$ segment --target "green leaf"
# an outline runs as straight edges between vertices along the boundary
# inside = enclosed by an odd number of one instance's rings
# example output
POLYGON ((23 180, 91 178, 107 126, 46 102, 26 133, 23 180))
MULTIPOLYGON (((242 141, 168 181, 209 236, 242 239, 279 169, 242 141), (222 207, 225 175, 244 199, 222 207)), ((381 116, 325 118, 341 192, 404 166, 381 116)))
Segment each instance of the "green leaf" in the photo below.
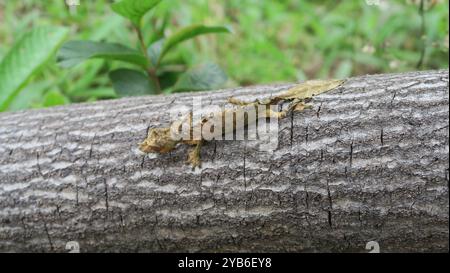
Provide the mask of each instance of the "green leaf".
POLYGON ((54 90, 56 91, 51 91, 46 93, 43 100, 43 105, 44 107, 48 107, 67 104, 69 103, 68 97, 67 99, 63 94, 58 91, 54 90))
POLYGON ((99 58, 122 61, 138 65, 143 67, 147 66, 148 62, 145 56, 138 51, 120 44, 89 41, 69 41, 62 46, 58 54, 58 62, 63 67, 72 67, 88 59, 95 58, 99 58))
POLYGON ((166 40, 163 47, 157 63, 158 65, 162 59, 167 53, 171 49, 180 43, 187 40, 203 34, 214 33, 229 33, 231 32, 228 28, 220 26, 214 26, 210 27, 201 25, 194 25, 187 27, 183 28, 168 38, 166 40))
POLYGON ((109 76, 113 84, 114 90, 116 91, 117 95, 121 97, 146 95, 155 93, 155 89, 153 85, 150 81, 147 75, 139 71, 128 69, 118 69, 110 72, 109 76))
POLYGON ((215 89, 223 87, 227 80, 227 77, 225 73, 217 64, 211 63, 206 63, 197 66, 189 70, 185 73, 181 75, 179 79, 175 85, 173 89, 174 92, 185 91, 195 91, 208 90, 215 89))
POLYGON ((0 111, 6 110, 11 102, 14 98, 26 84, 30 78, 38 72, 53 55, 68 33, 68 29, 60 27, 39 27, 24 35, 12 48, 0 64, 0 111))
POLYGON ((139 27, 142 17, 150 10, 160 3, 163 0, 125 0, 112 4, 113 11, 120 15, 129 19, 133 22, 134 25, 139 27))

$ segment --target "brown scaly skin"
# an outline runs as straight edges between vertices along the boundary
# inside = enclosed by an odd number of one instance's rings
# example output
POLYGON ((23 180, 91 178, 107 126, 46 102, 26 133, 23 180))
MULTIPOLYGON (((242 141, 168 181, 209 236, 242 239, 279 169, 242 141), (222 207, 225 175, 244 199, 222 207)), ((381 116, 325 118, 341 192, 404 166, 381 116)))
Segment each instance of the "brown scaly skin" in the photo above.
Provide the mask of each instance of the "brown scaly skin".
MULTIPOLYGON (((241 111, 245 111, 247 107, 256 107, 260 105, 270 105, 279 103, 281 101, 290 102, 288 109, 281 112, 274 112, 267 108, 266 117, 275 117, 279 119, 286 117, 287 112, 292 111, 302 111, 311 106, 305 102, 309 102, 313 96, 332 90, 342 85, 344 81, 340 80, 312 80, 298 85, 270 99, 262 100, 257 99, 252 102, 247 102, 236 99, 232 97, 228 99, 228 102, 237 106, 240 108, 233 110, 226 110, 216 114, 220 119, 224 118, 226 111, 232 111, 234 116, 244 116, 241 111)), ((200 153, 203 140, 174 140, 171 135, 171 127, 166 128, 155 128, 150 130, 146 139, 139 145, 139 149, 143 152, 148 153, 167 153, 176 148, 177 144, 182 143, 196 146, 189 153, 187 162, 191 164, 193 168, 201 167, 201 162, 200 153)), ((182 123, 188 122, 190 126, 190 134, 193 135, 192 128, 197 127, 192 125, 192 112, 188 117, 182 120, 177 121, 177 127, 182 123)), ((208 118, 203 118, 198 126, 201 128, 203 124, 209 120, 208 118)), ((235 122, 233 125, 233 131, 242 128, 236 128, 235 122)))
POLYGON ((197 167, 201 167, 200 153, 202 141, 200 140, 173 140, 171 136, 170 128, 154 128, 149 131, 147 138, 143 142, 139 144, 139 148, 142 152, 147 153, 159 153, 161 154, 168 153, 173 150, 174 150, 177 144, 182 143, 190 145, 196 145, 196 147, 189 153, 187 162, 191 164, 194 169, 197 167))
POLYGON ((180 141, 172 139, 170 135, 170 128, 155 128, 150 130, 146 139, 139 145, 139 149, 143 152, 148 153, 167 153, 173 150, 180 141))

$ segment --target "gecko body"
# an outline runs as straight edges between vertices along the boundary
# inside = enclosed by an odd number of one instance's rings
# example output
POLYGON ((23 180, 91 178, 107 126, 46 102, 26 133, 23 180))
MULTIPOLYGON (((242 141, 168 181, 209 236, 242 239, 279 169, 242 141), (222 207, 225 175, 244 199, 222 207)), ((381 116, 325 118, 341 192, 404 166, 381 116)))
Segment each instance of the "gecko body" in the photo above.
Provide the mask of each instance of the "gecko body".
POLYGON ((269 117, 280 119, 285 117, 289 111, 302 111, 310 106, 308 103, 312 97, 334 89, 342 85, 343 80, 311 80, 298 85, 286 91, 267 99, 257 99, 250 102, 242 101, 232 97, 228 98, 228 102, 236 106, 235 108, 222 110, 194 121, 192 112, 173 122, 169 127, 159 128, 153 128, 149 130, 147 138, 139 145, 139 149, 145 153, 167 153, 173 150, 181 143, 195 146, 189 153, 187 162, 191 164, 194 169, 201 166, 200 152, 202 144, 205 140, 201 133, 203 128, 207 124, 225 124, 226 117, 232 117, 233 122, 232 126, 225 126, 218 130, 215 128, 209 137, 216 137, 244 129, 248 125, 256 122, 262 117, 268 118, 269 117), (290 106, 285 110, 280 112, 272 111, 268 106, 280 103, 281 102, 288 102, 290 106), (179 134, 182 127, 187 128, 183 136, 179 134), (257 115, 246 115, 250 111, 255 111, 257 115), (195 138, 194 135, 200 135, 200 138, 195 138), (263 109, 264 112, 257 113, 263 109))

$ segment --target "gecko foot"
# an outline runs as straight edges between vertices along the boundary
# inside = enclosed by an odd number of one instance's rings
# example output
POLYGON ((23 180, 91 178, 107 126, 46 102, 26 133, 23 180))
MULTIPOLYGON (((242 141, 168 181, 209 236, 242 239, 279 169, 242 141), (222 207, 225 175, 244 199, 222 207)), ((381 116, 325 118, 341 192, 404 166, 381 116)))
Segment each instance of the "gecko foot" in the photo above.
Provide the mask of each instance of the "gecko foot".
POLYGON ((287 111, 283 111, 279 112, 273 111, 270 109, 269 108, 266 112, 266 116, 269 117, 271 117, 281 119, 285 118, 287 114, 287 111))
POLYGON ((293 111, 296 112, 300 112, 306 109, 311 109, 312 107, 312 105, 310 104, 306 104, 302 102, 298 103, 293 106, 293 111))
POLYGON ((196 147, 189 152, 188 157, 187 163, 191 164, 193 171, 197 167, 201 168, 201 159, 200 155, 201 147, 201 141, 199 141, 196 145, 196 147))

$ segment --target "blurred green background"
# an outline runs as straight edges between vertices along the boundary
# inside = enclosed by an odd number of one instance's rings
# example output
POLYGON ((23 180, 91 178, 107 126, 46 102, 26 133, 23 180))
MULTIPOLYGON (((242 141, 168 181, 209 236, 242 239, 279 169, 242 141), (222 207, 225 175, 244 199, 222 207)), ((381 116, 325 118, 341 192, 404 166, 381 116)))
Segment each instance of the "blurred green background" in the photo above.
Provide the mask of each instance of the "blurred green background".
MULTIPOLYGON (((449 33, 448 20, 448 1, 424 1, 423 14, 420 13, 420 1, 406 0, 379 1, 373 0, 344 1, 294 0, 225 0, 221 1, 201 0, 166 0, 144 17, 144 36, 150 37, 154 26, 160 24, 165 15, 169 14, 169 26, 165 31, 169 33, 189 24, 224 25, 233 28, 233 34, 203 36, 187 42, 177 48, 171 58, 181 59, 188 65, 210 60, 219 64, 229 76, 228 87, 280 82, 291 82, 315 78, 341 78, 365 74, 448 68, 449 33)), ((112 12, 110 5, 113 1, 98 0, 94 1, 80 0, 80 5, 71 10, 63 0, 0 0, 0 61, 19 38, 33 27, 44 25, 70 27, 70 33, 66 40, 87 40, 116 42, 139 47, 137 38, 128 21, 112 12)), ((108 78, 108 71, 120 66, 116 62, 101 60, 91 60, 70 69, 62 69, 52 58, 45 68, 29 80, 7 110, 17 110, 117 97, 108 78)))

